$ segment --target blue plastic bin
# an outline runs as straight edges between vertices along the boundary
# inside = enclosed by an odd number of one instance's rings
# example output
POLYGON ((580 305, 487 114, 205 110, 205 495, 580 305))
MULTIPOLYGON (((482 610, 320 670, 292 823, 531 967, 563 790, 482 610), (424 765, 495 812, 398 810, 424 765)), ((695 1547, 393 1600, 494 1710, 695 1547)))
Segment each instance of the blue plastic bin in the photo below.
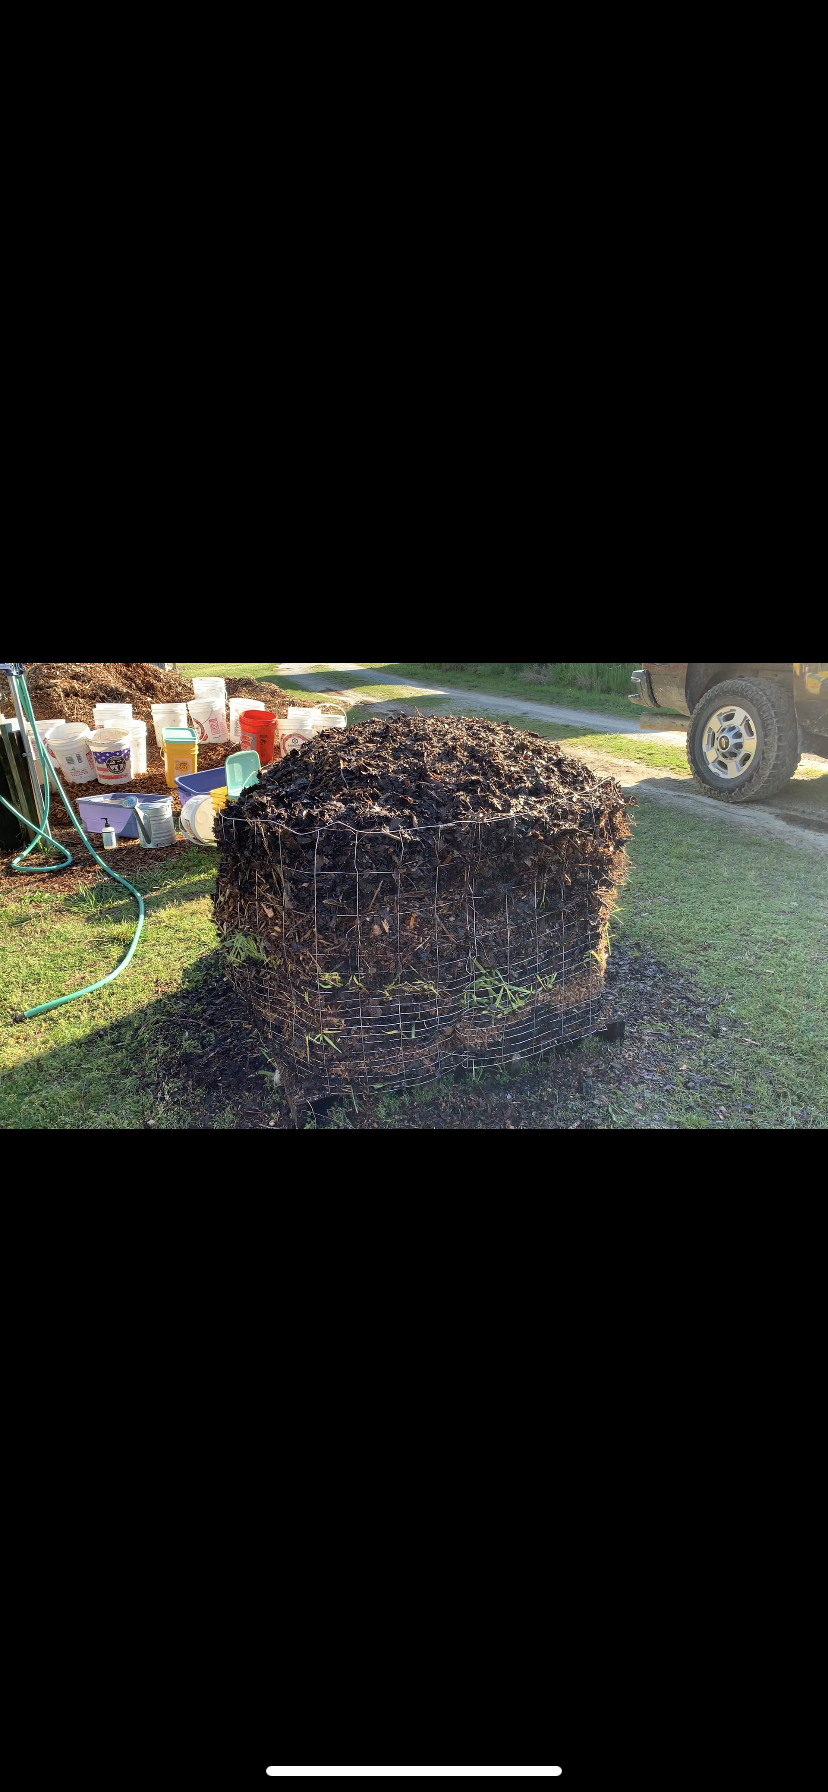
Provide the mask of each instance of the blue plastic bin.
POLYGON ((227 783, 227 775, 224 766, 210 770, 176 777, 175 781, 183 807, 188 799, 197 795, 207 795, 215 788, 220 788, 227 783))

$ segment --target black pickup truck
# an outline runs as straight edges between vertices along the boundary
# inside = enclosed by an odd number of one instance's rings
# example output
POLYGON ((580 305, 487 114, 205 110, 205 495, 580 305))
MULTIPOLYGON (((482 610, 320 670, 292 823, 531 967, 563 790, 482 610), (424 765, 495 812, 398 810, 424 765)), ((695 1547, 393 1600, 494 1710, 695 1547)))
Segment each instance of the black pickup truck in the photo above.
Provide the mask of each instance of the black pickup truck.
POLYGON ((652 710, 673 709, 690 717, 687 735, 688 761, 697 785, 705 794, 726 802, 743 802, 775 795, 792 776, 804 751, 828 758, 828 663, 646 663, 631 678, 636 689, 629 699, 652 710))

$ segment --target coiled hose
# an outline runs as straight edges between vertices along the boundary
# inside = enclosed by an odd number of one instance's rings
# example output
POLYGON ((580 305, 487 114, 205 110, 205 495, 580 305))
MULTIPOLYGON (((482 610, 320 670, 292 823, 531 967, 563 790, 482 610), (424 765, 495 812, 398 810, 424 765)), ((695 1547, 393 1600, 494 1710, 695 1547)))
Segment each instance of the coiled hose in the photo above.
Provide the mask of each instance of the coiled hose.
POLYGON ((36 828, 29 818, 18 811, 0 794, 0 803, 35 833, 27 848, 12 861, 13 869, 25 873, 61 872, 74 862, 71 853, 47 833, 50 796, 50 776, 72 822, 90 854, 109 877, 123 885, 135 899, 138 907, 138 921, 129 946, 123 958, 111 973, 94 983, 25 1011, 18 1018, 29 1019, 91 994, 110 983, 126 969, 134 954, 144 925, 145 909, 141 894, 124 878, 117 873, 98 855, 73 811, 37 732, 31 701, 23 673, 8 672, 9 679, 15 678, 24 714, 29 722, 44 770, 44 806, 43 825, 36 828), (34 848, 38 839, 46 839, 64 856, 60 862, 44 866, 39 864, 25 866, 22 862, 34 848))

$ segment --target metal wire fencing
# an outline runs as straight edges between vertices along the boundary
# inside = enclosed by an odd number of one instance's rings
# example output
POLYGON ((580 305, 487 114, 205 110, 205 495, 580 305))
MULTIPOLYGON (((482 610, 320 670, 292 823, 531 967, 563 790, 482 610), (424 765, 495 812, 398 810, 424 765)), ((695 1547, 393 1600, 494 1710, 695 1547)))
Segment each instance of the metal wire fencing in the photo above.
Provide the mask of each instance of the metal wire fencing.
POLYGON ((302 834, 266 821, 221 815, 216 830, 222 850, 215 915, 233 983, 247 997, 273 1054, 311 1094, 331 1096, 351 1086, 411 1089, 460 1068, 470 1071, 540 1055, 607 1025, 603 982, 608 920, 627 861, 620 842, 607 837, 599 804, 578 827, 523 813, 395 830, 320 826, 302 834))

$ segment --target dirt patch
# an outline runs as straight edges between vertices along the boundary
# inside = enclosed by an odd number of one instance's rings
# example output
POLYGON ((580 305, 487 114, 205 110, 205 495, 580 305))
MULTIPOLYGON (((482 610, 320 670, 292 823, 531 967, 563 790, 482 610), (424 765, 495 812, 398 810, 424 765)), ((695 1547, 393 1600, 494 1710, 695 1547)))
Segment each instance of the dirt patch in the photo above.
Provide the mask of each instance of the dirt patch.
POLYGON ((758 802, 741 805, 728 805, 706 798, 697 791, 690 775, 679 776, 667 767, 662 771, 620 757, 581 747, 577 742, 567 742, 567 752, 580 759, 600 775, 614 775, 623 791, 638 794, 651 800, 676 805, 688 805, 690 811, 709 820, 711 824, 747 828, 760 838, 785 842, 799 849, 828 857, 828 836, 822 827, 828 815, 824 812, 815 815, 809 808, 766 806, 758 802))
POLYGON ((154 1023, 142 1081, 146 1128, 155 1127, 168 1100, 191 1108, 190 1130, 212 1129, 218 1119, 226 1127, 229 1116, 235 1129, 293 1129, 286 1101, 276 1089, 273 1064, 269 1061, 246 1007, 227 983, 218 953, 213 955, 206 968, 200 966, 198 986, 183 989, 165 1004, 163 1017, 154 1023))
MULTIPOLYGON (((56 872, 16 871, 11 868, 15 852, 0 854, 0 895, 17 896, 23 891, 30 892, 51 888, 62 895, 96 885, 103 875, 101 868, 88 852, 75 830, 67 826, 56 826, 52 834, 73 856, 73 864, 56 872)), ((195 849, 182 837, 169 847, 154 849, 149 853, 142 849, 139 841, 118 841, 114 850, 103 852, 100 836, 91 836, 92 843, 103 860, 121 876, 140 885, 140 872, 145 867, 170 860, 195 849)), ((37 865, 41 855, 34 853, 24 862, 25 866, 37 865)))
MULTIPOLYGON (((701 991, 691 967, 670 968, 643 953, 635 942, 616 942, 609 973, 614 1013, 624 1019, 627 1031, 621 1040, 594 1039, 567 1044, 542 1060, 485 1072, 477 1081, 465 1071, 404 1098, 345 1091, 339 1103, 319 1102, 308 1110, 311 1126, 331 1130, 553 1130, 656 1129, 679 1124, 673 1111, 677 1089, 698 1108, 706 1123, 722 1130, 753 1125, 751 1102, 736 1102, 727 1063, 740 1029, 728 1013, 726 992, 701 991), (722 1065, 710 1064, 721 1044, 722 1065)), ((268 1041, 258 1035, 245 1002, 227 985, 217 953, 199 987, 181 990, 166 1006, 144 1076, 146 1126, 153 1125, 170 1094, 192 1106, 191 1129, 212 1128, 220 1114, 226 1125, 228 1108, 237 1129, 293 1129, 284 1095, 275 1089, 268 1041)))

